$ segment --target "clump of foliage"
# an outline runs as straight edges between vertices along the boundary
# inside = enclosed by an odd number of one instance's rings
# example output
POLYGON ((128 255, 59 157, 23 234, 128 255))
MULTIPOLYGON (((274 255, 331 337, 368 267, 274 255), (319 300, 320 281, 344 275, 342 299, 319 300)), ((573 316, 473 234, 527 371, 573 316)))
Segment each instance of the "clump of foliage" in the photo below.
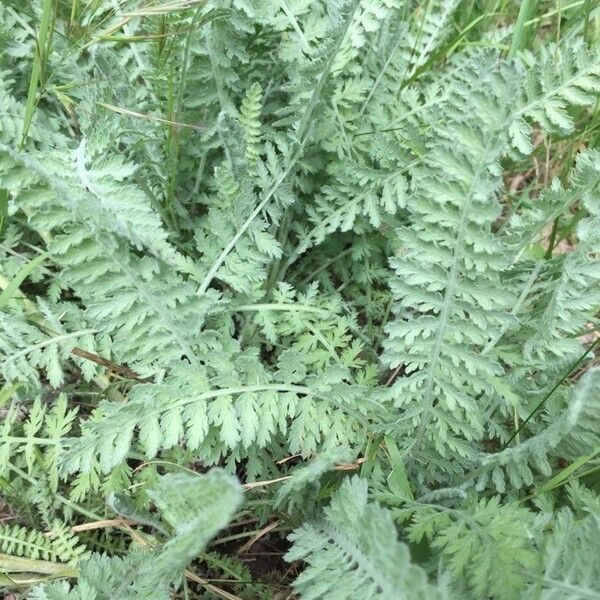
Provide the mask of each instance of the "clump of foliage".
POLYGON ((0 1, 0 475, 3 518, 0 528, 0 587, 33 600, 328 598, 600 599, 600 368, 595 367, 600 315, 600 111, 600 10, 593 2, 549 3, 442 0, 230 0, 116 0, 0 1))

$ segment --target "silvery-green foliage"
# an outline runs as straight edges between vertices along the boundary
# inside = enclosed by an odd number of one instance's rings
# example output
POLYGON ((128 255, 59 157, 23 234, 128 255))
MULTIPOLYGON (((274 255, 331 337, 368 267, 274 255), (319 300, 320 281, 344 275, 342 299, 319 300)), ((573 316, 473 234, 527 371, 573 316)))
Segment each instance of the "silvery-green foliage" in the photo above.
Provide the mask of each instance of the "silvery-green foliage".
MULTIPOLYGON (((0 3, 0 486, 18 521, 0 527, 0 551, 10 559, 42 562, 39 581, 64 568, 76 579, 37 586, 29 594, 35 600, 195 597, 210 592, 253 598, 264 585, 244 557, 221 556, 247 535, 249 544, 274 543, 294 565, 294 590, 301 598, 595 598, 598 594, 598 498, 592 477, 599 464, 600 388, 594 350, 600 304, 600 154, 585 145, 596 136, 593 113, 600 87, 600 53, 570 33, 556 44, 541 40, 508 61, 504 52, 512 28, 490 29, 494 15, 481 2, 389 0, 248 0, 160 3, 109 0, 44 3, 0 3), (42 13, 52 4, 52 46, 31 96, 30 78, 42 13), (542 142, 563 152, 555 177, 538 175, 515 192, 511 176, 544 162, 542 142), (205 546, 233 520, 237 526, 226 545, 205 546), (224 591, 203 582, 205 571, 222 575, 224 591), (35 102, 31 126, 22 134, 29 97, 35 102), (235 476, 246 484, 247 504, 241 516, 242 489, 235 476)), ((0 581, 21 574, 4 569, 0 556, 0 581)))
POLYGON ((147 493, 159 512, 164 525, 169 528, 168 539, 158 547, 144 552, 138 550, 131 552, 123 558, 110 557, 96 553, 82 562, 78 584, 72 590, 65 584, 54 584, 34 589, 29 597, 33 600, 50 600, 54 598, 97 599, 121 598, 125 600, 158 599, 162 600, 170 597, 170 583, 178 583, 184 568, 229 521, 242 502, 242 489, 234 478, 217 469, 204 475, 170 474, 159 479, 147 493))
POLYGON ((328 597, 352 600, 362 598, 428 598, 441 599, 449 597, 443 586, 436 587, 428 583, 424 570, 411 562, 410 553, 406 544, 398 541, 390 512, 375 502, 369 502, 366 482, 358 477, 353 477, 346 480, 332 498, 329 506, 324 509, 323 518, 306 524, 291 534, 292 548, 285 557, 290 561, 301 559, 309 565, 293 585, 303 598, 313 598, 328 597))

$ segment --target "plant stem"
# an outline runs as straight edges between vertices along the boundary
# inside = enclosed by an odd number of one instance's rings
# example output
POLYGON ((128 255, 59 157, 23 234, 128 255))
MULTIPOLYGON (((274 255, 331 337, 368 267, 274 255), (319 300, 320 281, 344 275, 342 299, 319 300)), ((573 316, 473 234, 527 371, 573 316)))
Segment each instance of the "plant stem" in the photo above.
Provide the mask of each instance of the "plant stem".
POLYGON ((547 394, 542 399, 522 422, 521 424, 502 447, 501 450, 504 450, 510 443, 517 436, 521 430, 542 407, 545 403, 553 394, 563 382, 564 380, 584 362, 586 358, 600 342, 600 338, 597 338, 576 361, 569 368, 547 394))
POLYGON ((557 217, 554 221, 549 240, 547 249, 544 256, 544 260, 549 260, 552 256, 553 251, 556 243, 557 232, 559 223, 559 218, 557 217))

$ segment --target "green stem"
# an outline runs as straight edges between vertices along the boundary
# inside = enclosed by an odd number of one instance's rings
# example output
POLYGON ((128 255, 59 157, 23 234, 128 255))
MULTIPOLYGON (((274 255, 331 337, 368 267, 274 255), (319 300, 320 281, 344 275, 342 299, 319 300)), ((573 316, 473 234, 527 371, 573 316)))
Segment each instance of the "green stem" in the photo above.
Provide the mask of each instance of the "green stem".
POLYGON ((549 240, 547 249, 544 256, 544 260, 549 260, 552 256, 552 255, 556 242, 559 220, 557 217, 554 221, 549 240))

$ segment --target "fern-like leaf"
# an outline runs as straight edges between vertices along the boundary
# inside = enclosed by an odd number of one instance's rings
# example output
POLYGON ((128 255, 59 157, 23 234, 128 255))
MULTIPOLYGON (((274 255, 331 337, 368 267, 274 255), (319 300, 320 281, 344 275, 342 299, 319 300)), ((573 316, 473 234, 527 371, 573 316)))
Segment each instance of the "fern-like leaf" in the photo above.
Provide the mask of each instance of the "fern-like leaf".
POLYGON ((484 471, 478 478, 477 487, 481 489, 491 480, 499 492, 506 491, 507 477, 512 488, 517 489, 533 483, 535 472, 548 476, 553 471, 549 457, 553 456, 572 460, 591 453, 598 447, 597 433, 600 423, 600 369, 596 368, 587 372, 575 389, 566 408, 560 414, 555 410, 546 416, 544 428, 536 435, 532 435, 522 442, 495 454, 480 455, 481 464, 478 468, 484 471))
POLYGON ((43 560, 74 565, 89 557, 89 552, 74 533, 70 532, 68 526, 56 519, 50 523, 51 530, 48 534, 18 525, 0 525, 0 552, 13 556, 22 557, 34 560, 43 560))
MULTIPOLYGON (((384 358, 393 370, 403 364, 407 377, 398 378, 389 395, 404 414, 397 421, 403 429, 402 441, 416 451, 422 450, 424 442, 439 458, 453 456, 442 468, 453 470, 464 456, 468 455, 473 442, 482 438, 485 422, 484 412, 477 401, 479 397, 494 393, 495 380, 502 374, 502 369, 492 356, 481 356, 480 348, 506 320, 511 297, 501 282, 501 274, 506 265, 506 251, 501 241, 492 234, 492 226, 501 211, 497 200, 501 185, 498 162, 505 148, 506 99, 510 89, 500 74, 492 74, 490 82, 481 88, 492 92, 459 89, 448 110, 453 120, 436 133, 430 143, 424 166, 413 173, 413 191, 410 205, 412 226, 398 230, 399 253, 390 260, 396 274, 389 283, 395 299, 396 319, 387 326, 384 358), (471 106, 475 116, 463 117, 465 104, 471 106)), ((433 454, 428 454, 428 468, 432 473, 440 466, 433 454)))
POLYGON ((242 502, 242 489, 236 479, 217 469, 203 475, 169 474, 161 477, 147 493, 159 511, 164 522, 171 530, 171 538, 159 547, 146 552, 132 551, 123 558, 94 555, 81 565, 79 583, 67 596, 68 586, 52 584, 36 590, 32 597, 38 599, 53 599, 60 590, 67 598, 86 599, 90 597, 96 599, 118 598, 124 600, 165 600, 170 597, 170 586, 179 584, 181 575, 185 566, 198 555, 212 537, 229 522, 242 502))
POLYGON ((600 53, 598 48, 587 48, 582 41, 564 43, 559 49, 551 45, 543 48, 540 57, 535 59, 530 55, 526 55, 523 60, 526 66, 522 97, 516 104, 515 117, 510 126, 510 130, 513 144, 523 153, 528 154, 532 151, 530 122, 539 123, 543 129, 549 132, 567 133, 573 129, 574 121, 567 109, 573 106, 588 107, 594 104, 600 89, 600 53))
POLYGON ((432 546, 442 552, 442 563, 452 575, 458 589, 468 597, 479 598, 489 597, 501 600, 511 600, 520 596, 528 582, 527 571, 536 571, 539 565, 539 557, 533 546, 533 540, 537 530, 533 513, 515 503, 501 504, 498 497, 483 500, 459 510, 447 509, 442 506, 435 508, 424 507, 415 510, 410 528, 410 540, 419 541, 425 536, 432 540, 432 546))
POLYGON ((287 561, 304 560, 309 566, 295 581, 294 587, 303 599, 307 600, 325 597, 352 600, 396 598, 417 599, 439 599, 447 597, 443 589, 428 584, 425 572, 418 566, 411 564, 410 554, 407 546, 399 542, 390 513, 376 503, 368 501, 367 483, 357 476, 344 481, 341 487, 332 498, 331 503, 325 510, 324 519, 304 525, 290 536, 293 546, 286 556, 287 561))

